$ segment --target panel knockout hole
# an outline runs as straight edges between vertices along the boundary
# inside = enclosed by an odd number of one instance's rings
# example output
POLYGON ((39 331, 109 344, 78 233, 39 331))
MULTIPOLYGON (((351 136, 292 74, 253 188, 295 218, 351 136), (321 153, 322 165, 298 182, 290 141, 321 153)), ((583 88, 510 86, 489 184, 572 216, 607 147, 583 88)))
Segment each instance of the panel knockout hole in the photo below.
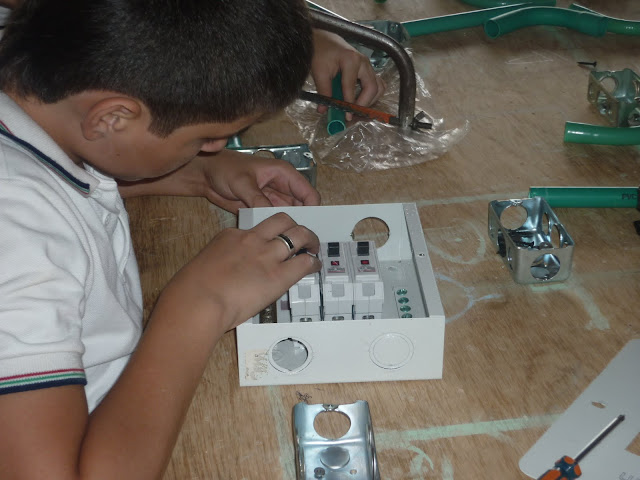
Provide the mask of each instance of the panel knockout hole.
MULTIPOLYGON (((396 369, 405 365, 412 358, 414 349, 413 342, 406 335, 399 333, 388 333, 380 336, 374 340, 370 347, 369 353, 372 361, 379 367, 386 369, 396 369)), ((412 314, 404 313, 401 318, 412 318, 412 314)))
POLYGON ((269 360, 273 367, 284 373, 297 373, 306 367, 311 362, 311 349, 306 343, 300 340, 292 338, 288 338, 279 341, 270 348, 269 355, 269 360))
POLYGON ((368 217, 359 221, 354 227, 351 233, 352 241, 371 241, 375 243, 376 248, 380 248, 389 240, 390 230, 387 224, 379 218, 373 217, 368 217))
POLYGON ((538 280, 549 280, 556 276, 559 271, 561 266, 558 257, 552 254, 543 254, 536 258, 533 262, 530 268, 531 275, 538 280))

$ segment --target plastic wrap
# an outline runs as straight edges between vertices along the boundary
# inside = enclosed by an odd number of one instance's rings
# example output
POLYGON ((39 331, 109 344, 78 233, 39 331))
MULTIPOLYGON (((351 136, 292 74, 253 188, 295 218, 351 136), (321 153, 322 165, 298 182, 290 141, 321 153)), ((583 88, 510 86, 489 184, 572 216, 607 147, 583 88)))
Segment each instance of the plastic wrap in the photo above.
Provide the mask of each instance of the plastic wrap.
MULTIPOLYGON (((443 119, 434 114, 430 95, 423 81, 418 76, 417 83, 416 113, 423 110, 427 115, 428 121, 433 123, 433 129, 415 131, 356 117, 347 124, 346 130, 334 135, 329 135, 327 131, 327 115, 318 114, 316 104, 299 100, 288 107, 286 112, 299 129, 319 163, 341 169, 356 172, 374 171, 415 165, 437 158, 445 153, 465 136, 469 129, 469 123, 465 120, 460 127, 447 128, 443 119)), ((387 86, 385 94, 372 108, 397 114, 397 101, 399 90, 399 77, 394 67, 388 67, 382 74, 387 86)), ((316 90, 312 83, 304 87, 308 90, 316 90)))

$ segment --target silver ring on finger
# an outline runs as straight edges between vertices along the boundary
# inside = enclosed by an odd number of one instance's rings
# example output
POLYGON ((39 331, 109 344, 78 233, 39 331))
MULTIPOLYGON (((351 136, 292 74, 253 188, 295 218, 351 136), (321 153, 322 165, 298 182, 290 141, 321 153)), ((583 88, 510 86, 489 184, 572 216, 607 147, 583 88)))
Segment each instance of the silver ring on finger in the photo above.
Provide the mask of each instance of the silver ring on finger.
POLYGON ((279 234, 274 238, 277 238, 281 240, 286 246, 288 250, 288 255, 287 260, 291 258, 295 255, 295 246, 293 242, 287 235, 283 234, 279 234))

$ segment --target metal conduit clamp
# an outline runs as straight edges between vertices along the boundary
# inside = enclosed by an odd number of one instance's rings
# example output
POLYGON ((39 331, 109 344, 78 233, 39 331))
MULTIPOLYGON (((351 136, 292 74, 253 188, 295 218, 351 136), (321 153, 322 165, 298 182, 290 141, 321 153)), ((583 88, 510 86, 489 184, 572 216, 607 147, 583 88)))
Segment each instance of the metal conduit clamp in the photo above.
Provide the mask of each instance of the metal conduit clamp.
POLYGON ((409 129, 414 123, 416 88, 415 68, 409 55, 401 44, 391 37, 383 33, 359 24, 319 10, 310 9, 309 14, 313 26, 339 35, 348 40, 359 42, 383 51, 388 54, 395 64, 399 72, 400 86, 398 108, 398 116, 401 128, 409 129))

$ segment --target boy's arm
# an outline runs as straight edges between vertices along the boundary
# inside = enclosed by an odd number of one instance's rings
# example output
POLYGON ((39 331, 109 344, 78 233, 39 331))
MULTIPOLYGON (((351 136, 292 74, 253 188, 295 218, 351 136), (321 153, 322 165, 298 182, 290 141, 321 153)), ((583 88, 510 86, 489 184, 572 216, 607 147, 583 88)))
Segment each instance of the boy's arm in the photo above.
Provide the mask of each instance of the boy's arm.
POLYGON ((106 479, 139 480, 160 478, 165 469, 182 423, 211 351, 221 336, 266 306, 304 275, 319 270, 319 261, 313 256, 304 254, 288 259, 289 251, 275 235, 286 232, 298 249, 305 247, 311 252, 318 252, 318 238, 283 214, 277 214, 249 231, 226 229, 176 275, 161 295, 138 347, 117 383, 92 414, 88 415, 83 389, 77 385, 0 395, 0 472, 3 480, 31 480, 38 477, 53 480, 106 479), (243 284, 242 292, 255 292, 248 298, 234 287, 243 284))
POLYGON ((301 205, 318 205, 320 201, 319 193, 311 186, 304 176, 288 163, 281 160, 256 157, 231 150, 224 150, 215 154, 202 154, 181 168, 161 178, 129 183, 120 181, 119 190, 124 198, 137 196, 154 195, 204 196, 217 205, 234 213, 240 208, 247 207, 301 205))
POLYGON ((10 8, 15 8, 21 4, 23 0, 0 0, 0 6, 2 6, 10 8))

